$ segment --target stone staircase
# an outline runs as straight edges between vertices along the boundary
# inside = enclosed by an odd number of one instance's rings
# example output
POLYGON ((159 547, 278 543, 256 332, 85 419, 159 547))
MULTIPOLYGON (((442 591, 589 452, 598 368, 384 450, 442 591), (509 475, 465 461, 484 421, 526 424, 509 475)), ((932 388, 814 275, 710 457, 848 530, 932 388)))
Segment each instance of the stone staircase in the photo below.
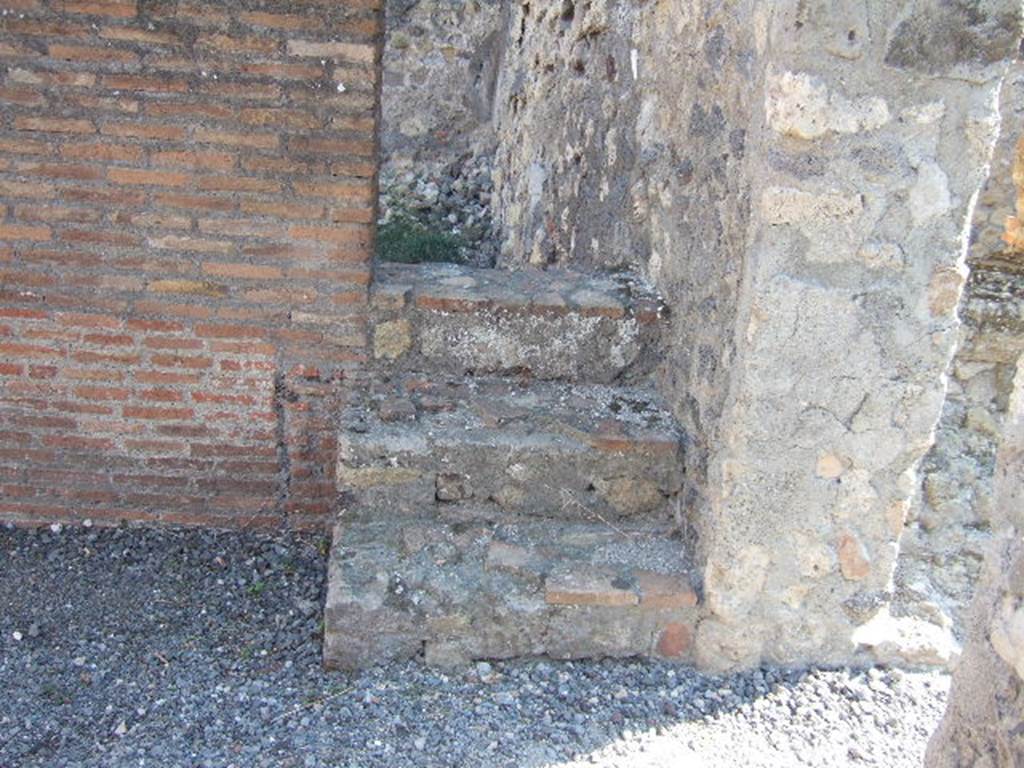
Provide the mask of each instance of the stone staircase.
POLYGON ((338 476, 342 510, 334 532, 325 618, 325 660, 328 666, 351 669, 422 654, 429 664, 453 665, 472 659, 546 655, 560 658, 641 655, 687 660, 697 604, 683 534, 686 524, 681 498, 685 438, 647 381, 657 361, 662 311, 658 301, 637 281, 624 276, 587 276, 564 272, 508 272, 443 265, 386 265, 379 270, 372 294, 374 369, 365 388, 341 417, 338 476))

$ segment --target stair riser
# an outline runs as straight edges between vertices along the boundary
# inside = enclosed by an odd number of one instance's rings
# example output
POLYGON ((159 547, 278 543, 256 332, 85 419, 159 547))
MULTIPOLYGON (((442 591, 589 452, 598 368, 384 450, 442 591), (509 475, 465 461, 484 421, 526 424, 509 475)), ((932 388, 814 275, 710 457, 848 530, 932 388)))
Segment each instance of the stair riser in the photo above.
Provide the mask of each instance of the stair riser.
POLYGON ((463 443, 456 445, 423 445, 420 451, 410 453, 372 439, 364 440, 344 440, 338 470, 339 489, 354 496, 359 506, 412 517, 434 514, 453 504, 490 504, 505 512, 565 519, 672 519, 676 500, 683 483, 683 459, 681 447, 669 444, 633 445, 629 452, 593 450, 573 444, 563 447, 544 445, 531 449, 523 446, 463 443))
POLYGON ((696 617, 696 599, 684 575, 664 576, 636 569, 641 562, 667 573, 684 568, 678 546, 663 535, 617 534, 598 527, 536 524, 526 533, 515 526, 448 526, 437 523, 407 525, 393 521, 367 524, 343 522, 337 527, 330 565, 324 655, 329 666, 354 669, 423 654, 428 664, 455 665, 472 659, 541 656, 564 658, 651 655, 682 661, 690 660, 690 640, 696 617))
POLYGON ((341 608, 327 615, 326 621, 338 629, 325 637, 324 660, 327 668, 353 670, 418 657, 422 652, 425 663, 435 666, 457 666, 471 660, 546 657, 560 659, 646 657, 661 657, 684 663, 692 661, 689 647, 671 658, 660 653, 661 637, 667 633, 682 635, 686 644, 691 640, 695 611, 647 610, 636 608, 585 607, 545 608, 534 614, 509 615, 487 610, 455 612, 432 618, 413 612, 398 616, 392 607, 375 611, 341 608), (364 635, 359 630, 364 627, 374 627, 372 634, 364 635), (430 631, 436 625, 450 630, 430 631))
POLYGON ((380 365, 387 371, 417 371, 451 376, 476 375, 528 375, 537 379, 605 384, 614 382, 633 383, 647 378, 658 363, 658 326, 629 317, 616 319, 598 316, 535 314, 486 310, 459 312, 410 310, 401 318, 386 314, 376 317, 375 354, 380 365), (388 346, 377 342, 395 335, 395 328, 407 329, 408 343, 388 346))

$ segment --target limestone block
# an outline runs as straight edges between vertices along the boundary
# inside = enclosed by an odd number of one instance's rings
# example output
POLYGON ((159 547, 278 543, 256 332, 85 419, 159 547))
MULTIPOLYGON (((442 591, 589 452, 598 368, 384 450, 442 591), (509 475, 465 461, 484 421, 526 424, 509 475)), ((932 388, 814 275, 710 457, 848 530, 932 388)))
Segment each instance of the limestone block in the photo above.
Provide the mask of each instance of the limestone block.
POLYGON ((412 344, 412 330, 409 322, 405 318, 379 323, 374 330, 373 348, 375 359, 383 359, 394 360, 405 354, 410 348, 412 344))
POLYGON ((811 140, 820 138, 832 132, 847 134, 875 130, 889 121, 890 115, 885 99, 876 96, 853 100, 835 92, 831 92, 823 80, 805 72, 784 71, 770 74, 765 93, 765 105, 768 123, 777 132, 800 139, 811 140))

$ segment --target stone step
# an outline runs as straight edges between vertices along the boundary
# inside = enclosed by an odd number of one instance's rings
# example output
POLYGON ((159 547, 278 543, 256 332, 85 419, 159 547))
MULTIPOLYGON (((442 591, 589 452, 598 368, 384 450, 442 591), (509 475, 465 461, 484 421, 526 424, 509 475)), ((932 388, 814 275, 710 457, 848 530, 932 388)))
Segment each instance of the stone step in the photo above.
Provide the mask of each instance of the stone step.
POLYGON ((679 522, 679 494, 683 481, 684 437, 672 417, 649 390, 630 388, 501 379, 470 379, 446 382, 406 375, 375 386, 365 399, 354 401, 344 415, 339 442, 338 487, 348 513, 368 520, 376 514, 411 519, 424 517, 451 520, 487 520, 507 515, 605 522, 614 525, 623 520, 679 522))
POLYGON ((479 269, 450 264, 378 265, 372 290, 373 355, 377 364, 386 369, 438 372, 452 375, 527 374, 534 378, 599 383, 635 383, 647 377, 659 361, 659 338, 664 306, 638 278, 625 275, 589 275, 565 271, 479 269))
POLYGON ((329 564, 324 643, 325 663, 332 668, 357 669, 423 654, 426 663, 445 666, 480 659, 546 656, 556 658, 651 656, 688 661, 697 601, 682 543, 667 527, 511 520, 468 523, 392 519, 353 521, 342 518, 336 527, 329 564))

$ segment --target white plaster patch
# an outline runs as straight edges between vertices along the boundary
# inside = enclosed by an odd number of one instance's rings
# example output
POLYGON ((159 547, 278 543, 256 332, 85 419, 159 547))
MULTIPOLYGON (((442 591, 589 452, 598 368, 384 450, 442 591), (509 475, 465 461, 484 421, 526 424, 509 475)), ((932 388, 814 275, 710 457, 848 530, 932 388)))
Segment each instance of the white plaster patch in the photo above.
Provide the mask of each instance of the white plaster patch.
POLYGON ((851 100, 838 93, 830 93, 826 84, 820 79, 809 74, 786 71, 780 74, 770 74, 766 88, 765 101, 768 124, 778 133, 806 140, 817 139, 832 132, 848 134, 877 129, 889 121, 890 113, 886 101, 878 96, 851 100))
POLYGON ((909 202, 911 215, 915 226, 919 226, 947 213, 953 207, 946 173, 933 161, 926 161, 918 167, 916 180, 910 191, 909 202))
POLYGON ((867 266, 872 269, 879 269, 898 270, 902 268, 904 263, 904 253, 902 249, 897 243, 869 241, 863 244, 858 252, 858 258, 867 266))
POLYGON ((992 644, 997 654, 1010 666, 1014 669, 1020 679, 1024 679, 1024 605, 1021 605, 1019 599, 1012 595, 1004 595, 1000 605, 993 617, 990 628, 990 635, 992 644))
POLYGON ((836 190, 832 191, 814 192, 788 187, 769 187, 764 192, 762 198, 762 209, 766 223, 774 225, 835 222, 849 222, 860 216, 864 208, 862 197, 858 194, 849 194, 836 190))
POLYGON ((949 630, 919 619, 907 617, 892 617, 885 607, 872 619, 855 630, 852 636, 853 644, 869 649, 880 662, 891 663, 897 660, 916 664, 951 665, 959 656, 961 648, 949 630))
POLYGON ((902 112, 901 117, 904 121, 916 123, 922 125, 928 125, 936 123, 941 120, 945 113, 945 104, 941 100, 920 105, 915 105, 906 109, 902 112))
POLYGON ((542 198, 545 183, 547 179, 547 170, 543 165, 536 161, 531 163, 527 171, 528 195, 529 193, 531 210, 535 208, 540 202, 542 198))

